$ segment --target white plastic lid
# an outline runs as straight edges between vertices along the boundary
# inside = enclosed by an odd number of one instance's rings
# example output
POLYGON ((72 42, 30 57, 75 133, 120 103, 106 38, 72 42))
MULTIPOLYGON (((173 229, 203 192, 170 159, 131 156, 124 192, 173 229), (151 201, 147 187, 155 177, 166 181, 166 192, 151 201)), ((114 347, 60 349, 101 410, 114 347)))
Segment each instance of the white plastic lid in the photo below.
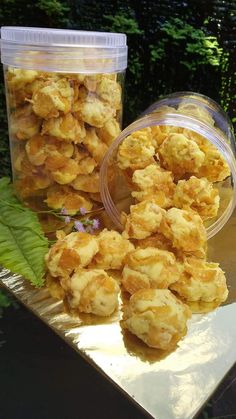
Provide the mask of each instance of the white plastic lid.
POLYGON ((1 27, 1 59, 3 64, 18 67, 30 69, 39 69, 47 71, 92 72, 90 73, 123 71, 127 66, 127 54, 126 35, 119 33, 99 32, 81 31, 62 29, 19 27, 1 27))
POLYGON ((89 46, 111 47, 126 47, 126 35, 118 33, 101 32, 79 31, 75 30, 42 28, 24 27, 1 27, 1 39, 9 41, 19 44, 56 45, 81 46, 91 47, 89 46))

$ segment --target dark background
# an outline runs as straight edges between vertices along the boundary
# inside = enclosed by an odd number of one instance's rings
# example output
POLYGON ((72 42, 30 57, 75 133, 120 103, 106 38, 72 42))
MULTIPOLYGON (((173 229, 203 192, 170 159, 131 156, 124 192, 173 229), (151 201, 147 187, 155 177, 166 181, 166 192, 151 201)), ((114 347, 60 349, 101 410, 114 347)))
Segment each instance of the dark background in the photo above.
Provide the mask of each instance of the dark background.
MULTIPOLYGON (((36 1, 20 0, 1 0, 0 15, 0 25, 14 25, 48 27, 120 32, 126 33, 128 37, 129 55, 129 60, 125 88, 124 124, 125 126, 140 114, 148 106, 162 96, 175 91, 189 90, 199 92, 207 95, 219 102, 229 114, 234 123, 236 123, 236 87, 235 83, 236 65, 235 53, 236 49, 236 0, 159 0, 105 0, 101 1, 93 0, 40 0, 36 1)), ((1 74, 0 85, 0 176, 10 173, 10 161, 8 147, 5 101, 3 83, 1 74)))

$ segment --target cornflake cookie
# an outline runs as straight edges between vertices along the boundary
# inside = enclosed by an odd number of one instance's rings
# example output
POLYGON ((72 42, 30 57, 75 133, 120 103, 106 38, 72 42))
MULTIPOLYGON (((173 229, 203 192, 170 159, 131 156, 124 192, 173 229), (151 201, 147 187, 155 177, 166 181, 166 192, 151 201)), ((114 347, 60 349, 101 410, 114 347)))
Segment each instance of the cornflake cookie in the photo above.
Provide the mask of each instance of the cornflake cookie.
POLYGON ((163 289, 150 289, 148 290, 141 290, 132 295, 129 302, 124 308, 124 315, 122 323, 122 327, 127 329, 151 347, 164 350, 169 350, 174 348, 179 340, 187 333, 187 321, 191 316, 191 312, 188 306, 184 304, 172 294, 171 290, 163 289))
POLYGON ((115 116, 115 109, 111 107, 111 105, 101 101, 96 96, 89 95, 84 102, 81 102, 78 106, 78 111, 74 114, 81 120, 90 125, 95 127, 100 128, 111 118, 115 116))
POLYGON ((172 133, 164 140, 159 149, 159 154, 161 158, 161 162, 164 168, 171 171, 175 175, 176 179, 188 173, 196 173, 200 167, 203 163, 205 158, 205 154, 203 153, 195 142, 187 138, 185 135, 172 133))
POLYGON ((100 188, 99 179, 99 171, 95 171, 90 174, 86 175, 82 174, 77 176, 71 183, 71 185, 75 190, 87 192, 91 193, 95 193, 99 192, 100 188))
POLYGON ((121 86, 115 81, 111 79, 104 77, 98 84, 96 88, 96 92, 99 97, 105 102, 106 102, 113 108, 117 110, 120 109, 121 105, 121 86))
POLYGON ((162 224, 161 225, 161 231, 163 235, 173 243, 173 247, 183 252, 193 253, 191 254, 205 253, 206 241, 206 230, 204 226, 201 218, 196 212, 192 211, 175 208, 170 208, 166 213, 162 224))
POLYGON ((16 171, 17 177, 15 183, 19 185, 22 184, 19 191, 22 196, 26 192, 24 189, 24 184, 26 189, 28 189, 29 193, 37 190, 38 189, 42 189, 46 188, 51 185, 52 181, 49 174, 46 170, 42 171, 42 167, 38 166, 32 165, 24 151, 16 150, 14 151, 16 154, 13 160, 13 166, 16 171))
POLYGON ((122 284, 129 293, 132 294, 141 289, 156 288, 167 288, 179 279, 183 269, 181 265, 177 262, 174 254, 168 251, 159 249, 152 247, 148 247, 144 249, 138 248, 128 254, 125 259, 125 265, 122 274, 122 284))
POLYGON ((90 265, 90 266, 105 269, 107 270, 112 269, 121 269, 124 263, 124 259, 128 252, 134 249, 134 246, 118 232, 113 230, 111 231, 104 229, 97 237, 98 247, 99 245, 99 250, 94 257, 90 265))
POLYGON ((153 138, 155 141, 155 147, 159 148, 159 147, 167 137, 170 132, 170 127, 166 126, 160 126, 156 125, 158 126, 151 126, 151 130, 153 138))
POLYGON ((77 145, 74 152, 73 158, 78 164, 78 174, 82 174, 87 175, 92 173, 97 166, 97 162, 94 159, 89 153, 87 149, 83 146, 77 145))
POLYGON ((51 276, 56 277, 66 277, 72 274, 74 270, 80 267, 85 267, 90 263, 92 259, 99 249, 97 241, 95 237, 87 233, 79 232, 73 232, 68 235, 58 240, 50 249, 45 259, 47 268, 51 276))
POLYGON ((142 202, 135 205, 130 206, 130 215, 123 214, 123 224, 124 226, 123 237, 128 238, 139 239, 143 239, 159 231, 161 231, 160 228, 165 215, 165 210, 161 208, 156 204, 154 200, 146 201, 142 202))
POLYGON ((23 198, 26 198, 32 195, 34 195, 39 196, 43 194, 39 191, 46 190, 51 184, 51 180, 48 176, 47 174, 36 171, 29 176, 28 173, 26 176, 22 176, 17 179, 15 183, 17 193, 23 198))
POLYGON ((76 146, 72 143, 64 141, 61 141, 61 140, 54 137, 44 137, 45 139, 45 148, 48 155, 48 156, 52 156, 60 154, 64 156, 65 157, 70 158, 74 155, 75 149, 76 146))
POLYGON ((16 149, 18 150, 13 150, 13 166, 15 170, 21 172, 17 175, 22 178, 25 174, 31 176, 40 172, 40 168, 36 167, 29 160, 27 154, 24 150, 16 149))
POLYGON ((86 134, 83 122, 77 120, 70 112, 64 116, 61 116, 57 118, 51 118, 48 120, 44 120, 42 127, 42 133, 47 135, 54 136, 62 140, 69 141, 74 141, 77 145, 77 143, 81 143, 86 134))
POLYGON ((84 313, 91 313, 100 316, 109 316, 114 312, 118 305, 118 301, 119 287, 116 281, 103 270, 101 269, 77 269, 72 276, 62 279, 61 283, 66 292, 66 300, 70 308, 84 313))
POLYGON ((152 163, 155 163, 154 157, 155 153, 155 141, 153 140, 152 133, 150 128, 147 128, 140 130, 133 133, 126 138, 124 140, 118 149, 117 158, 118 167, 123 170, 127 169, 131 169, 133 170, 145 168, 147 166, 152 163))
POLYGON ((62 287, 60 282, 60 278, 58 277, 54 277, 47 273, 46 278, 46 287, 47 287, 49 291, 51 296, 59 300, 63 299, 65 296, 65 291, 62 287))
POLYGON ((33 70, 28 70, 15 68, 9 67, 7 73, 7 84, 9 88, 9 89, 16 90, 23 89, 26 84, 31 83, 37 78, 39 74, 37 71, 33 70))
POLYGON ((92 74, 88 75, 78 74, 76 75, 80 83, 83 83, 90 92, 95 92, 99 83, 104 79, 109 79, 115 81, 116 81, 117 77, 116 73, 102 73, 98 74, 92 74))
POLYGON ((44 164, 48 154, 47 155, 46 144, 46 140, 45 136, 37 135, 35 135, 27 141, 25 148, 27 155, 28 158, 31 164, 38 166, 42 165, 44 164))
POLYGON ((175 291, 181 297, 188 301, 198 301, 211 302, 216 301, 221 303, 227 300, 228 292, 225 275, 218 263, 207 262, 200 259, 192 258, 186 258, 184 265, 184 275, 175 283, 170 286, 171 290, 175 291))
POLYGON ((214 126, 215 121, 211 115, 208 110, 195 104, 185 103, 183 100, 179 105, 177 111, 183 114, 195 117, 200 120, 207 123, 208 124, 214 126))
POLYGON ((63 208, 66 210, 68 215, 72 215, 77 213, 79 208, 84 208, 88 211, 92 210, 93 205, 90 199, 83 195, 83 192, 79 192, 70 187, 66 185, 62 186, 56 185, 52 185, 47 191, 47 197, 45 201, 49 208, 51 208, 55 210, 59 210, 63 208))
POLYGON ((18 108, 10 116, 10 130, 11 134, 15 136, 19 140, 26 140, 32 137, 40 132, 42 120, 37 117, 33 112, 31 104, 28 104, 18 108))
POLYGON ((86 147, 89 152, 96 162, 100 164, 104 156, 108 149, 108 147, 97 135, 95 129, 91 128, 92 129, 87 129, 85 138, 83 139, 83 143, 86 147))
MULTIPOLYGON (((159 125, 161 126, 152 126, 151 129, 153 137, 153 139, 155 140, 157 151, 163 142, 171 133, 175 134, 179 133, 183 133, 183 128, 174 126, 163 126, 159 125)), ((172 113, 176 111, 175 108, 171 108, 167 107, 165 108, 169 108, 170 112, 172 113)))
POLYGON ((100 74, 83 75, 81 75, 83 74, 79 75, 79 81, 84 84, 84 85, 89 92, 91 92, 95 93, 97 85, 101 80, 102 79, 102 75, 100 74))
POLYGON ((161 233, 156 233, 144 239, 137 240, 133 240, 135 247, 144 248, 149 247, 153 247, 157 248, 161 250, 167 250, 173 252, 173 249, 172 242, 168 239, 161 233))
MULTIPOLYGON (((25 148, 27 155, 28 159, 33 165, 37 166, 41 166, 45 163, 45 168, 49 170, 56 170, 64 166, 65 162, 69 162, 74 152, 74 145, 70 143, 63 142, 53 137, 44 136, 40 135, 36 135, 29 139, 26 143, 25 148)), ((72 165, 75 163, 73 160, 72 165)))
POLYGON ((46 161, 45 162, 45 166, 46 170, 50 172, 52 179, 56 182, 62 185, 68 184, 72 182, 77 176, 78 172, 78 164, 72 159, 68 158, 64 156, 59 153, 56 153, 52 156, 47 157, 46 161))
POLYGON ((184 128, 183 132, 185 136, 192 140, 196 142, 200 149, 205 155, 203 163, 200 167, 196 173, 196 177, 205 177, 211 182, 215 182, 222 181, 227 178, 231 174, 230 169, 224 158, 216 147, 208 140, 199 134, 193 131, 184 128))
POLYGON ((97 129, 97 133, 100 139, 105 142, 108 146, 110 146, 112 142, 117 138, 121 131, 120 126, 118 122, 115 118, 112 118, 105 122, 105 123, 102 128, 97 129))
POLYGON ((198 178, 194 176, 187 180, 180 180, 177 184, 174 196, 173 202, 175 207, 195 210, 199 214, 203 220, 207 220, 216 216, 218 212, 220 199, 218 189, 214 188, 212 184, 205 178, 198 178))
POLYGON ((163 169, 157 164, 152 164, 143 169, 137 170, 133 173, 132 182, 136 190, 132 192, 132 196, 139 201, 148 200, 153 199, 159 207, 166 208, 171 207, 173 202, 173 197, 175 189, 175 186, 172 173, 163 169))
POLYGON ((217 149, 212 145, 213 146, 208 146, 206 151, 205 153, 205 157, 204 161, 202 165, 196 173, 197 178, 198 177, 205 177, 211 182, 217 182, 222 181, 228 177, 230 176, 230 168, 221 154, 218 149, 217 149))
POLYGON ((60 112, 65 114, 71 111, 73 101, 74 97, 74 91, 71 87, 69 81, 65 79, 60 79, 56 81, 46 81, 43 87, 40 88, 33 94, 31 102, 33 105, 33 110, 35 114, 42 118, 48 119, 52 117, 58 117, 60 112))

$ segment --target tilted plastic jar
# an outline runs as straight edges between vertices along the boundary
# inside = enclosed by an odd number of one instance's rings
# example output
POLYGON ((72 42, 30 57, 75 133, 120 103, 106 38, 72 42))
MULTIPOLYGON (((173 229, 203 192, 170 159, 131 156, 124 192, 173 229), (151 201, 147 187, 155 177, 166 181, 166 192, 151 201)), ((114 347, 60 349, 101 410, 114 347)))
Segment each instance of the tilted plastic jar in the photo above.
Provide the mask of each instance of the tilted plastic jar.
MULTIPOLYGON (((219 192, 220 201, 217 215, 205 222, 208 238, 214 236, 224 225, 232 214, 236 204, 236 175, 235 142, 232 125, 226 114, 216 102, 205 96, 192 92, 178 92, 158 101, 152 105, 134 122, 125 129, 121 133, 109 149, 104 158, 100 173, 100 179, 101 195, 104 206, 109 216, 118 229, 122 229, 121 212, 129 213, 130 205, 137 203, 131 194, 134 190, 133 177, 134 170, 129 169, 121 170, 118 160, 119 148, 127 137, 131 135, 135 138, 136 132, 150 127, 157 145, 155 152, 151 159, 156 164, 161 164, 164 169, 171 170, 166 161, 176 162, 176 171, 178 175, 174 180, 176 184, 180 180, 186 180, 193 176, 199 178, 207 178, 219 192), (167 153, 173 152, 174 157, 167 156, 167 161, 159 151, 161 146, 167 138, 172 138, 172 151, 170 146, 166 147, 167 153), (186 151, 189 144, 195 151, 197 150, 200 157, 197 168, 194 165, 194 154, 187 157, 180 155, 186 151), (110 167, 116 168, 112 188, 109 183, 109 173, 110 167), (181 168, 185 163, 189 165, 186 171, 181 173, 181 168), (182 140, 183 144, 183 150, 177 150, 182 140), (173 134, 182 135, 177 137, 173 134)), ((133 152, 131 147, 129 157, 132 162, 133 152)), ((143 164, 143 169, 151 162, 143 164)), ((136 168, 141 168, 137 163, 136 168)))
POLYGON ((1 59, 4 67, 12 166, 14 184, 19 198, 36 210, 45 209, 62 210, 68 214, 75 214, 81 207, 89 211, 101 206, 99 187, 99 171, 101 162, 112 141, 119 135, 122 115, 122 99, 124 75, 127 64, 126 34, 39 28, 15 27, 1 27, 1 59))

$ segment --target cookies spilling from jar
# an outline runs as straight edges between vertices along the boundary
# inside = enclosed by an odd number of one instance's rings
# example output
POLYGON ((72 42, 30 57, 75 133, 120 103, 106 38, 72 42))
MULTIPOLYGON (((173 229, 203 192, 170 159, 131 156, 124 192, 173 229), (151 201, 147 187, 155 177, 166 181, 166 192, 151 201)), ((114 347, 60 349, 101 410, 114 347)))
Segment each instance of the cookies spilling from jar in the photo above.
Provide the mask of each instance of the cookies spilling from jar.
POLYGON ((58 231, 58 240, 50 249, 46 258, 47 274, 47 285, 53 297, 63 299, 67 308, 74 313, 88 313, 104 317, 109 316, 118 309, 118 295, 125 296, 122 308, 123 316, 120 327, 135 335, 150 347, 168 351, 174 349, 178 343, 186 334, 193 304, 209 304, 214 308, 226 300, 228 295, 225 275, 217 263, 207 261, 207 244, 206 231, 201 216, 191 209, 172 208, 167 211, 159 206, 151 199, 132 206, 124 222, 124 229, 122 233, 105 229, 94 235, 82 232, 73 232, 68 235, 58 231))
POLYGON ((204 222, 217 216, 220 202, 219 190, 214 183, 224 181, 230 174, 230 169, 219 151, 205 138, 189 130, 178 127, 157 126, 136 131, 124 139, 117 151, 117 164, 127 183, 135 203, 129 207, 129 213, 122 213, 123 237, 132 241, 136 248, 126 256, 122 276, 122 286, 131 295, 130 301, 126 306, 124 312, 123 326, 151 346, 168 350, 186 328, 189 312, 181 304, 186 305, 197 311, 204 305, 206 311, 216 307, 227 299, 228 291, 224 273, 217 263, 207 261, 207 237, 204 222), (181 302, 180 307, 174 303, 173 295, 181 302), (182 320, 180 325, 180 314, 182 320))
MULTIPOLYGON (((117 162, 131 190, 134 201, 128 212, 122 214, 122 232, 104 229, 96 235, 79 232, 74 232, 67 235, 58 232, 58 240, 51 248, 46 258, 47 273, 47 285, 53 296, 63 299, 67 308, 78 313, 88 313, 104 317, 109 316, 117 310, 119 294, 123 299, 121 327, 135 335, 149 346, 166 351, 173 349, 186 334, 193 306, 204 304, 216 307, 227 299, 228 293, 225 275, 218 264, 207 260, 207 236, 204 222, 217 216, 220 199, 218 190, 213 183, 223 180, 230 174, 228 166, 218 151, 203 138, 187 130, 171 127, 154 127, 137 131, 126 138, 119 147, 117 155, 117 162)), ((95 144, 94 132, 90 132, 91 137, 88 148, 95 144)), ((76 189, 78 179, 71 182, 76 189)), ((52 189, 50 200, 55 196, 52 189)))
POLYGON ((220 203, 220 196, 218 183, 223 181, 230 176, 230 169, 224 158, 216 147, 202 136, 187 129, 170 126, 154 126, 137 131, 125 138, 119 146, 116 158, 118 167, 128 185, 135 203, 151 200, 164 209, 176 208, 192 210, 198 213, 204 221, 215 218, 218 214, 220 203))
MULTIPOLYGON (((56 210, 64 208, 73 213, 75 206, 90 210, 101 203, 99 188, 99 171, 102 159, 112 141, 120 134, 120 121, 122 109, 121 94, 121 85, 116 74, 77 74, 49 73, 38 71, 18 69, 9 67, 6 73, 6 83, 9 99, 9 125, 12 144, 12 162, 17 192, 24 201, 29 203, 37 198, 43 205, 56 210)), ((112 167, 110 179, 112 183, 112 167)))

